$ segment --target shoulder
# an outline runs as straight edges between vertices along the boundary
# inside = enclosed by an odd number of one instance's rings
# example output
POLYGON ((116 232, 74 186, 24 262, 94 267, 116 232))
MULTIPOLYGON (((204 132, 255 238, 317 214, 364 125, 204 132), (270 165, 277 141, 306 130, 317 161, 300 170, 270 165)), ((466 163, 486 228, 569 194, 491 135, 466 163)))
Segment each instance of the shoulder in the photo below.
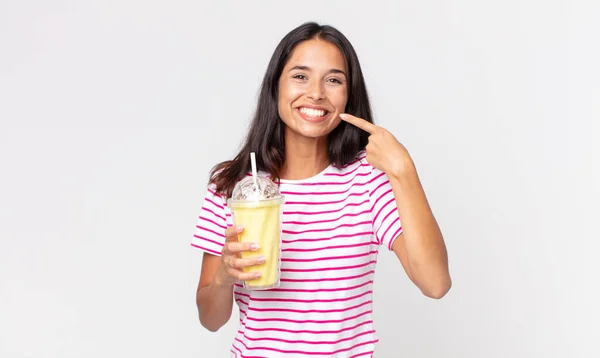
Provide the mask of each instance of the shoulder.
POLYGON ((371 179, 374 173, 376 176, 380 172, 375 168, 367 161, 366 156, 366 150, 361 150, 363 151, 358 152, 354 160, 347 164, 341 167, 333 168, 333 175, 346 177, 348 179, 364 181, 365 178, 371 179))
POLYGON ((357 174, 352 176, 354 178, 361 178, 360 181, 368 190, 371 197, 378 195, 382 192, 386 194, 387 190, 381 190, 383 189, 387 189, 390 184, 389 179, 386 173, 376 168, 369 163, 366 158, 366 151, 361 151, 354 162, 351 166, 357 174))

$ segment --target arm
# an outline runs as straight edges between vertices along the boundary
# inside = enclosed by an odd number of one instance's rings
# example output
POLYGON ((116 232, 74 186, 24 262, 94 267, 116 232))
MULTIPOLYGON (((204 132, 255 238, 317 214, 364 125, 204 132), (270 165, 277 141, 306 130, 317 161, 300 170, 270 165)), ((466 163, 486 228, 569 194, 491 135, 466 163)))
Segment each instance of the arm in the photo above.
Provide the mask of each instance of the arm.
POLYGON ((201 324, 210 331, 215 332, 220 328, 227 323, 231 316, 233 304, 233 284, 224 284, 217 276, 221 263, 221 257, 204 252, 200 280, 196 295, 196 302, 201 324))
POLYGON ((244 251, 255 251, 259 248, 251 243, 241 243, 237 241, 237 236, 244 228, 230 227, 225 232, 226 241, 224 245, 220 256, 204 253, 200 279, 196 295, 196 302, 201 324, 210 331, 215 332, 228 322, 231 316, 233 304, 233 289, 235 282, 259 278, 260 274, 256 272, 242 272, 243 268, 257 265, 264 262, 264 257, 241 259, 239 254, 244 251))
POLYGON ((407 169, 398 170, 395 174, 388 175, 400 217, 402 221, 403 232, 397 237, 392 246, 393 250, 401 262, 412 282, 427 296, 433 298, 442 298, 449 290, 451 286, 451 280, 448 267, 448 259, 446 247, 439 227, 433 215, 415 169, 414 164, 408 160, 407 169))
POLYGON ((371 134, 366 149, 366 159, 372 166, 384 172, 388 176, 402 225, 403 231, 392 244, 392 248, 398 257, 409 277, 426 296, 434 298, 441 298, 447 293, 451 286, 451 281, 449 273, 447 253, 443 238, 437 223, 432 213, 420 182, 413 162, 406 148, 387 130, 363 119, 347 114, 340 114, 341 119, 371 134))

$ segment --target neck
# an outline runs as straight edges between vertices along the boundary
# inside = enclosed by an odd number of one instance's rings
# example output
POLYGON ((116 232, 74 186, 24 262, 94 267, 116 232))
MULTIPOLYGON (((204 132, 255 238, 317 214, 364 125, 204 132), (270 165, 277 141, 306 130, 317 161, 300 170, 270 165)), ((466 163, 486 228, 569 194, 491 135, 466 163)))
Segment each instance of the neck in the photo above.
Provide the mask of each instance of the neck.
POLYGON ((285 160, 280 172, 280 178, 290 180, 299 180, 312 177, 320 173, 327 168, 329 164, 328 153, 328 142, 327 137, 319 138, 312 138, 300 137, 286 130, 285 147, 285 160))

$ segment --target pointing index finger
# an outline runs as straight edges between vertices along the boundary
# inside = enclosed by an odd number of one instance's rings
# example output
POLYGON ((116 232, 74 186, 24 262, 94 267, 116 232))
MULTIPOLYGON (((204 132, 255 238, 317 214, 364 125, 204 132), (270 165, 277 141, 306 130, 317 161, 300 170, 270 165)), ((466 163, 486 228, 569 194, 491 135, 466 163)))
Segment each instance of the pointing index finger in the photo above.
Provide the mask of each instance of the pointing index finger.
POLYGON ((340 118, 345 121, 369 133, 369 134, 373 134, 376 130, 377 126, 361 118, 356 117, 352 115, 344 113, 345 114, 340 114, 340 118))

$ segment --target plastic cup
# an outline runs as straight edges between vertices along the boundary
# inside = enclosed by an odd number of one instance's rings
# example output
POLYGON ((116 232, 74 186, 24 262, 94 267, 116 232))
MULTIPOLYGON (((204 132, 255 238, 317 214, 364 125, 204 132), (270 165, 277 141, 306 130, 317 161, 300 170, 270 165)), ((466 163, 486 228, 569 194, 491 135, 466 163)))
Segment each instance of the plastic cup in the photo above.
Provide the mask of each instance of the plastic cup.
POLYGON ((241 258, 265 257, 265 262, 259 265, 243 268, 243 272, 258 272, 262 275, 259 278, 242 282, 245 289, 262 290, 278 287, 280 283, 281 241, 282 207, 285 200, 284 196, 280 195, 278 186, 266 177, 254 175, 244 179, 237 183, 232 196, 227 202, 232 214, 233 224, 244 226, 243 230, 238 236, 238 242, 257 243, 261 247, 256 251, 246 251, 241 253, 241 258))
POLYGON ((248 242, 260 244, 260 248, 256 251, 247 251, 240 253, 243 259, 264 256, 265 260, 264 264, 242 268, 244 272, 258 272, 262 275, 259 278, 243 282, 245 288, 257 290, 275 288, 279 286, 280 280, 281 225, 281 204, 283 204, 283 198, 274 199, 254 201, 241 201, 229 200, 227 205, 231 208, 234 225, 242 225, 245 229, 237 236, 240 243, 248 242))

